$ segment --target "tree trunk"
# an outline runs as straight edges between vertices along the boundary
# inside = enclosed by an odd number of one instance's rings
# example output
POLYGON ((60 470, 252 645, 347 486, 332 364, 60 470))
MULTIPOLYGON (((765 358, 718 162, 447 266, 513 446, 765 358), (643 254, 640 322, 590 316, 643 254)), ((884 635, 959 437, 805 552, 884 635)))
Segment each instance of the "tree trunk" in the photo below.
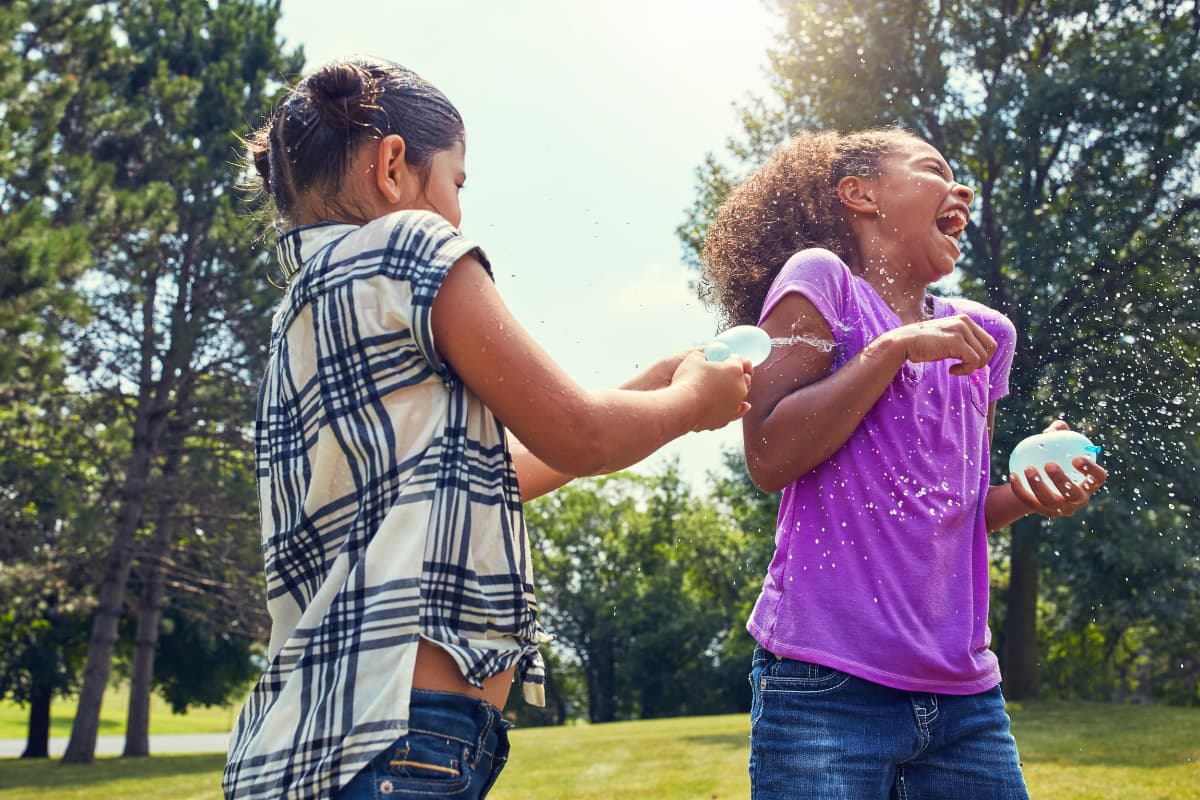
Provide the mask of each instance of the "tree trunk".
POLYGON ((70 737, 63 759, 65 763, 87 764, 93 762, 103 696, 110 677, 112 656, 118 637, 118 625, 122 615, 135 535, 141 521, 153 452, 162 426, 151 421, 148 413, 142 412, 135 424, 134 443, 113 535, 99 591, 97 608, 93 620, 83 681, 70 737))
POLYGON ((585 661, 585 678, 587 682, 589 707, 589 720, 593 723, 601 723, 614 721, 616 717, 616 706, 615 687, 616 683, 614 651, 613 641, 606 639, 598 642, 592 642, 593 646, 585 661))
POLYGON ((155 601, 144 597, 138 608, 134 655, 130 683, 130 693, 124 749, 122 755, 126 757, 143 757, 149 755, 148 729, 150 712, 149 708, 152 685, 157 632, 161 616, 161 600, 155 601))
POLYGON ((126 733, 123 757, 143 757, 149 755, 148 730, 156 648, 163 608, 164 568, 165 558, 170 545, 171 528, 166 519, 170 504, 164 503, 155 526, 155 532, 139 564, 139 571, 143 576, 143 589, 138 606, 126 733))
POLYGON ((1004 626, 1004 640, 1002 656, 1004 661, 1004 691, 1007 698, 1013 700, 1035 699, 1038 695, 1039 658, 1036 615, 1039 586, 1038 552, 1040 540, 1041 522, 1040 517, 1027 517, 1012 525, 1012 544, 1009 587, 1007 594, 1007 610, 1004 626))
POLYGON ((20 758, 49 758, 48 744, 50 727, 50 712, 53 693, 51 684, 47 683, 34 686, 30 700, 30 712, 26 747, 20 758))
MULTIPOLYGON (((160 495, 152 536, 142 553, 138 568, 143 586, 138 605, 125 744, 123 752, 124 757, 144 757, 150 755, 148 733, 156 649, 162 615, 165 579, 165 565, 174 532, 170 517, 176 506, 172 486, 183 454, 182 443, 186 431, 169 425, 163 441, 167 454, 161 473, 161 481, 164 491, 160 495)), ((187 394, 185 387, 180 394, 187 394)))

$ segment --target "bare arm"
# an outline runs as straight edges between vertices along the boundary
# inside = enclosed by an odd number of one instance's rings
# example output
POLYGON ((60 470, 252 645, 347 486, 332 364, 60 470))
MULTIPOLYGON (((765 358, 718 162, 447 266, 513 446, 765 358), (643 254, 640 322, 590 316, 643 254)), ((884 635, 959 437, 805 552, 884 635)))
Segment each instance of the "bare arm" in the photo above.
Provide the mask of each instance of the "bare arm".
MULTIPOLYGON (((509 444, 521 492, 522 502, 527 502, 552 491, 573 480, 575 476, 552 469, 531 452, 515 437, 510 435, 509 444)), ((622 389, 645 391, 661 389, 669 385, 673 374, 689 351, 681 351, 660 360, 621 385, 622 389)))
POLYGON ((528 499, 550 489, 557 478, 544 470, 564 476, 600 474, 624 468, 646 457, 671 440, 689 431, 718 428, 745 413, 748 378, 745 365, 732 360, 708 364, 698 352, 680 359, 668 385, 652 391, 583 389, 565 373, 511 315, 479 261, 468 255, 451 268, 433 301, 432 320, 435 341, 441 356, 523 445, 520 450, 537 458, 540 466, 521 458, 529 486, 528 499))
MULTIPOLYGON (((961 362, 950 367, 952 374, 966 374, 986 364, 997 347, 993 339, 965 315, 904 325, 874 340, 835 372, 830 372, 834 362, 834 352, 800 343, 773 353, 758 369, 750 394, 751 409, 743 421, 744 442, 749 472, 756 485, 765 492, 777 491, 829 458, 846 441, 874 405, 906 360, 931 361, 955 357, 961 362)), ((761 324, 773 338, 798 336, 833 343, 832 332, 816 307, 804 296, 794 293, 785 297, 761 324)))

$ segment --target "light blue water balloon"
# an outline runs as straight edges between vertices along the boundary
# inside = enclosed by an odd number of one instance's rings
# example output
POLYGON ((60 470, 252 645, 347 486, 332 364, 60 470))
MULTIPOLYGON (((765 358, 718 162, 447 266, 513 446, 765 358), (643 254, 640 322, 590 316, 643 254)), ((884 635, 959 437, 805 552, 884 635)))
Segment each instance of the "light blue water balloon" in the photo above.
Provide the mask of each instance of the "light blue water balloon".
POLYGON ((1102 448, 1094 444, 1084 435, 1075 431, 1063 430, 1043 433, 1028 437, 1020 442, 1012 451, 1009 462, 1009 472, 1016 475, 1019 480, 1024 480, 1024 471, 1026 467, 1033 467, 1037 469, 1043 480, 1048 480, 1044 472, 1044 465, 1050 462, 1057 463, 1073 482, 1081 483, 1086 477, 1072 466, 1072 462, 1075 457, 1083 457, 1095 462, 1102 448))
POLYGON ((717 336, 705 348, 706 359, 710 361, 723 361, 733 354, 751 362, 752 366, 757 366, 765 360, 771 351, 771 340, 769 334, 757 326, 747 325, 740 325, 728 329, 717 336))

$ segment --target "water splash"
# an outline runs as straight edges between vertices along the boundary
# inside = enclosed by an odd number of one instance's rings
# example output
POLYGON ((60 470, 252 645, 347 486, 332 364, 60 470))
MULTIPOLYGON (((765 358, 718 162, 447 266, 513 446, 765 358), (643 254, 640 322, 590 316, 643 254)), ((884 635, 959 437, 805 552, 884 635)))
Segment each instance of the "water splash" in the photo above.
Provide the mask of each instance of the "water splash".
POLYGON ((796 335, 788 337, 779 337, 771 338, 770 341, 772 348, 779 347, 788 348, 801 344, 809 346, 814 348, 821 352, 832 352, 836 347, 836 342, 832 340, 827 340, 809 335, 796 335))

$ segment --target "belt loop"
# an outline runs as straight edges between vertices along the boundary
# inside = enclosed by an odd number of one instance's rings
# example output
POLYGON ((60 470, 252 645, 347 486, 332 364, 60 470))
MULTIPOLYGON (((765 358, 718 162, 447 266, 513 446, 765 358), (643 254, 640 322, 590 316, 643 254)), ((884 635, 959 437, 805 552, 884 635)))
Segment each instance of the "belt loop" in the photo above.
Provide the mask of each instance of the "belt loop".
POLYGON ((478 739, 473 756, 472 771, 477 767, 484 754, 489 736, 494 723, 494 718, 497 714, 496 710, 487 701, 479 700, 478 711, 483 718, 478 739))

